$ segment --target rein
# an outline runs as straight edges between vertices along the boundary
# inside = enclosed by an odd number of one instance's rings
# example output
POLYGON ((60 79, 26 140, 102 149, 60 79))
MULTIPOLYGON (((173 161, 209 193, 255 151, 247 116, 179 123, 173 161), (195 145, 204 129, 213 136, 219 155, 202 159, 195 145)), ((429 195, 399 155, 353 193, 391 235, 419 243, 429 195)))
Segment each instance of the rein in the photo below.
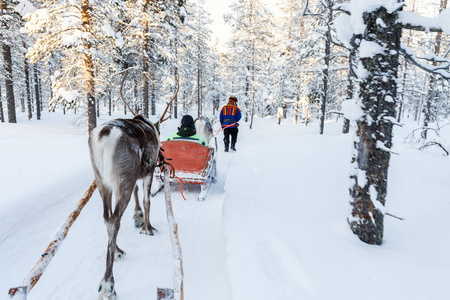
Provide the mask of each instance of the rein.
POLYGON ((236 122, 233 123, 229 125, 227 125, 225 126, 220 128, 215 135, 216 138, 217 136, 222 130, 227 128, 230 127, 234 126, 234 125, 238 123, 236 122))

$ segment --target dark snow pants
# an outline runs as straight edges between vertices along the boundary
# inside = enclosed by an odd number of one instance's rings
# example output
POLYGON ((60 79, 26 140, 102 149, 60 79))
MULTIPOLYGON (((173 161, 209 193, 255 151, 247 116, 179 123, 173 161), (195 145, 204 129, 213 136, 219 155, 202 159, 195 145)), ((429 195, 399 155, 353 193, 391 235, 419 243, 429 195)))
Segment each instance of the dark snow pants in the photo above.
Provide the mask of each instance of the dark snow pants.
POLYGON ((229 128, 225 128, 224 131, 224 137, 225 149, 228 150, 230 142, 230 134, 231 136, 231 147, 234 148, 237 141, 238 129, 237 127, 233 127, 229 128))

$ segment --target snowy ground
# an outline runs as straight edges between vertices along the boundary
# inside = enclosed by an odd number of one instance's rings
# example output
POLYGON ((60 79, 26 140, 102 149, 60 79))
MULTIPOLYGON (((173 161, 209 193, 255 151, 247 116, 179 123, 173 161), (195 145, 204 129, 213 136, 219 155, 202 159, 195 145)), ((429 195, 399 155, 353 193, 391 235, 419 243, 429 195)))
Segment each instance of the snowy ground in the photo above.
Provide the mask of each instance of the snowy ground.
MULTIPOLYGON (((184 262, 186 300, 363 299, 449 299, 448 276, 450 269, 450 242, 448 236, 450 228, 450 161, 437 148, 422 152, 402 141, 416 125, 412 124, 396 129, 394 151, 400 154, 391 158, 387 212, 405 218, 404 222, 386 215, 384 238, 382 246, 370 246, 361 242, 350 231, 346 221, 349 210, 348 197, 351 136, 340 134, 342 123, 327 122, 324 135, 319 135, 317 126, 296 126, 286 123, 279 126, 274 119, 256 119, 252 131, 244 121, 241 126, 237 152, 224 153, 219 133, 218 179, 205 202, 196 202, 199 191, 197 186, 183 186, 187 201, 182 200, 177 187, 172 187, 175 216, 179 226, 184 262)), ((0 123, 0 291, 6 297, 9 288, 19 285, 48 245, 51 235, 67 217, 84 194, 94 178, 89 159, 86 132, 71 123, 73 117, 45 113, 41 121, 27 121, 25 115, 19 115, 19 124, 0 123)), ((101 199, 96 191, 41 279, 27 299, 96 299, 97 288, 104 271, 106 243, 106 229, 103 223, 101 199)), ((163 195, 159 193, 152 201, 152 223, 160 231, 153 237, 140 235, 132 224, 132 203, 125 214, 118 240, 119 246, 127 252, 125 259, 115 264, 114 272, 119 299, 156 299, 156 287, 172 287, 172 255, 163 195)), ((163 137, 176 130, 179 121, 169 119, 162 128, 163 137)))

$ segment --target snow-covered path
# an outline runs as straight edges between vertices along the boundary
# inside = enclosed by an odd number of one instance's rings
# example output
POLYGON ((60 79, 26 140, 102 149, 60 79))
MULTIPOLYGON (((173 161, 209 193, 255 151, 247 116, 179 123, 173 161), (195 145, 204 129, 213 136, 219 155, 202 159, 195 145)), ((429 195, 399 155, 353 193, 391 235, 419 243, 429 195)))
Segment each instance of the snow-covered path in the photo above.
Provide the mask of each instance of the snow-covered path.
MULTIPOLYGON (((66 219, 93 180, 87 149, 87 136, 78 130, 65 141, 58 133, 51 140, 66 142, 65 146, 49 148, 47 143, 39 145, 42 135, 37 131, 27 133, 26 140, 17 136, 18 148, 9 147, 6 156, 13 157, 20 148, 24 153, 24 160, 17 163, 17 169, 8 170, 13 174, 4 174, 3 182, 7 182, 6 176, 14 176, 18 180, 25 175, 38 181, 27 188, 27 183, 21 190, 5 189, 15 201, 5 202, 0 212, 0 246, 3 254, 0 258, 0 264, 5 271, 0 273, 1 290, 5 291, 10 287, 17 286, 31 269, 47 246, 53 233, 66 219), (29 149, 34 149, 39 157, 29 158, 29 149), (27 165, 33 165, 30 174, 26 173, 27 165), (76 150, 65 154, 60 148, 76 150), (39 179, 39 172, 45 177, 39 179)), ((224 189, 230 157, 218 160, 218 181, 212 188, 205 202, 198 202, 199 186, 183 185, 183 191, 188 201, 183 200, 176 185, 171 186, 175 216, 179 226, 180 238, 183 249, 185 280, 185 299, 230 299, 229 285, 226 273, 222 216, 224 189)), ((56 255, 39 282, 29 295, 28 299, 95 299, 98 285, 103 275, 105 263, 106 231, 102 217, 102 207, 100 195, 96 192, 83 210, 56 255)), ((159 193, 152 200, 151 214, 154 227, 158 228, 158 233, 151 237, 142 235, 133 227, 132 214, 134 205, 131 201, 122 221, 117 244, 128 253, 124 260, 115 263, 114 270, 117 292, 121 299, 156 299, 156 287, 173 287, 173 268, 172 253, 166 217, 163 193, 159 193)), ((173 125, 165 125, 167 131, 177 127, 173 125)))
MULTIPOLYGON (((348 175, 352 143, 350 135, 341 135, 342 124, 331 121, 325 125, 325 135, 318 135, 316 126, 294 126, 285 122, 279 127, 274 119, 256 119, 254 128, 250 130, 247 123, 241 123, 237 152, 224 153, 221 133, 218 138, 218 181, 212 188, 205 202, 198 202, 199 186, 185 185, 184 190, 187 201, 183 201, 176 185, 172 186, 175 217, 178 223, 184 261, 185 300, 272 300, 291 299, 314 300, 369 299, 399 300, 446 299, 450 297, 447 281, 450 268, 450 242, 448 238, 450 206, 450 160, 435 147, 421 153, 415 145, 404 144, 403 140, 417 125, 412 123, 396 130, 393 151, 400 153, 391 157, 386 211, 404 218, 404 222, 385 216, 383 245, 371 246, 359 241, 350 231, 346 219, 349 212, 348 175)), ((47 113, 42 121, 29 123, 23 119, 16 125, 0 124, 0 251, 0 289, 6 297, 7 289, 18 285, 34 265, 47 246, 53 232, 66 219, 93 180, 87 149, 87 136, 83 130, 69 126, 65 117, 47 113)), ((96 191, 73 226, 49 267, 29 296, 31 300, 96 299, 98 285, 105 269, 106 229, 103 223, 101 199, 96 191)), ((163 196, 161 192, 152 201, 152 223, 159 231, 154 237, 142 236, 132 223, 133 203, 125 213, 118 239, 119 246, 127 252, 125 259, 114 266, 117 293, 121 300, 156 299, 156 287, 172 287, 173 261, 163 196)), ((178 125, 178 120, 170 120, 162 127, 162 136, 168 136, 178 125)), ((442 138, 450 139, 450 125, 441 130, 442 138)))

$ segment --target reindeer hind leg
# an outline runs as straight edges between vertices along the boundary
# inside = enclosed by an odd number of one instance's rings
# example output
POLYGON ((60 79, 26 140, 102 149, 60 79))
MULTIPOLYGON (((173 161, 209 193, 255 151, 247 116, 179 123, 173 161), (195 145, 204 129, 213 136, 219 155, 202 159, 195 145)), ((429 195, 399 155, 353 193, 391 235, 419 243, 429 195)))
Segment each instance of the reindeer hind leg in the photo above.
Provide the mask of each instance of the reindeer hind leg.
POLYGON ((154 231, 158 231, 151 225, 150 220, 150 202, 151 188, 153 177, 153 170, 148 176, 143 178, 144 201, 144 218, 145 216, 143 228, 142 227, 141 234, 154 235, 154 231))
POLYGON ((133 219, 134 219, 134 223, 136 228, 142 228, 144 224, 144 215, 140 206, 139 201, 138 190, 138 186, 136 185, 133 192, 135 200, 135 209, 133 219))
POLYGON ((129 187, 123 186, 116 194, 116 205, 113 214, 107 219, 105 219, 108 235, 108 241, 105 274, 99 286, 99 299, 116 300, 116 294, 114 286, 113 265, 116 258, 117 250, 122 258, 124 254, 126 253, 117 246, 117 238, 120 227, 121 218, 130 200, 134 184, 129 187))

